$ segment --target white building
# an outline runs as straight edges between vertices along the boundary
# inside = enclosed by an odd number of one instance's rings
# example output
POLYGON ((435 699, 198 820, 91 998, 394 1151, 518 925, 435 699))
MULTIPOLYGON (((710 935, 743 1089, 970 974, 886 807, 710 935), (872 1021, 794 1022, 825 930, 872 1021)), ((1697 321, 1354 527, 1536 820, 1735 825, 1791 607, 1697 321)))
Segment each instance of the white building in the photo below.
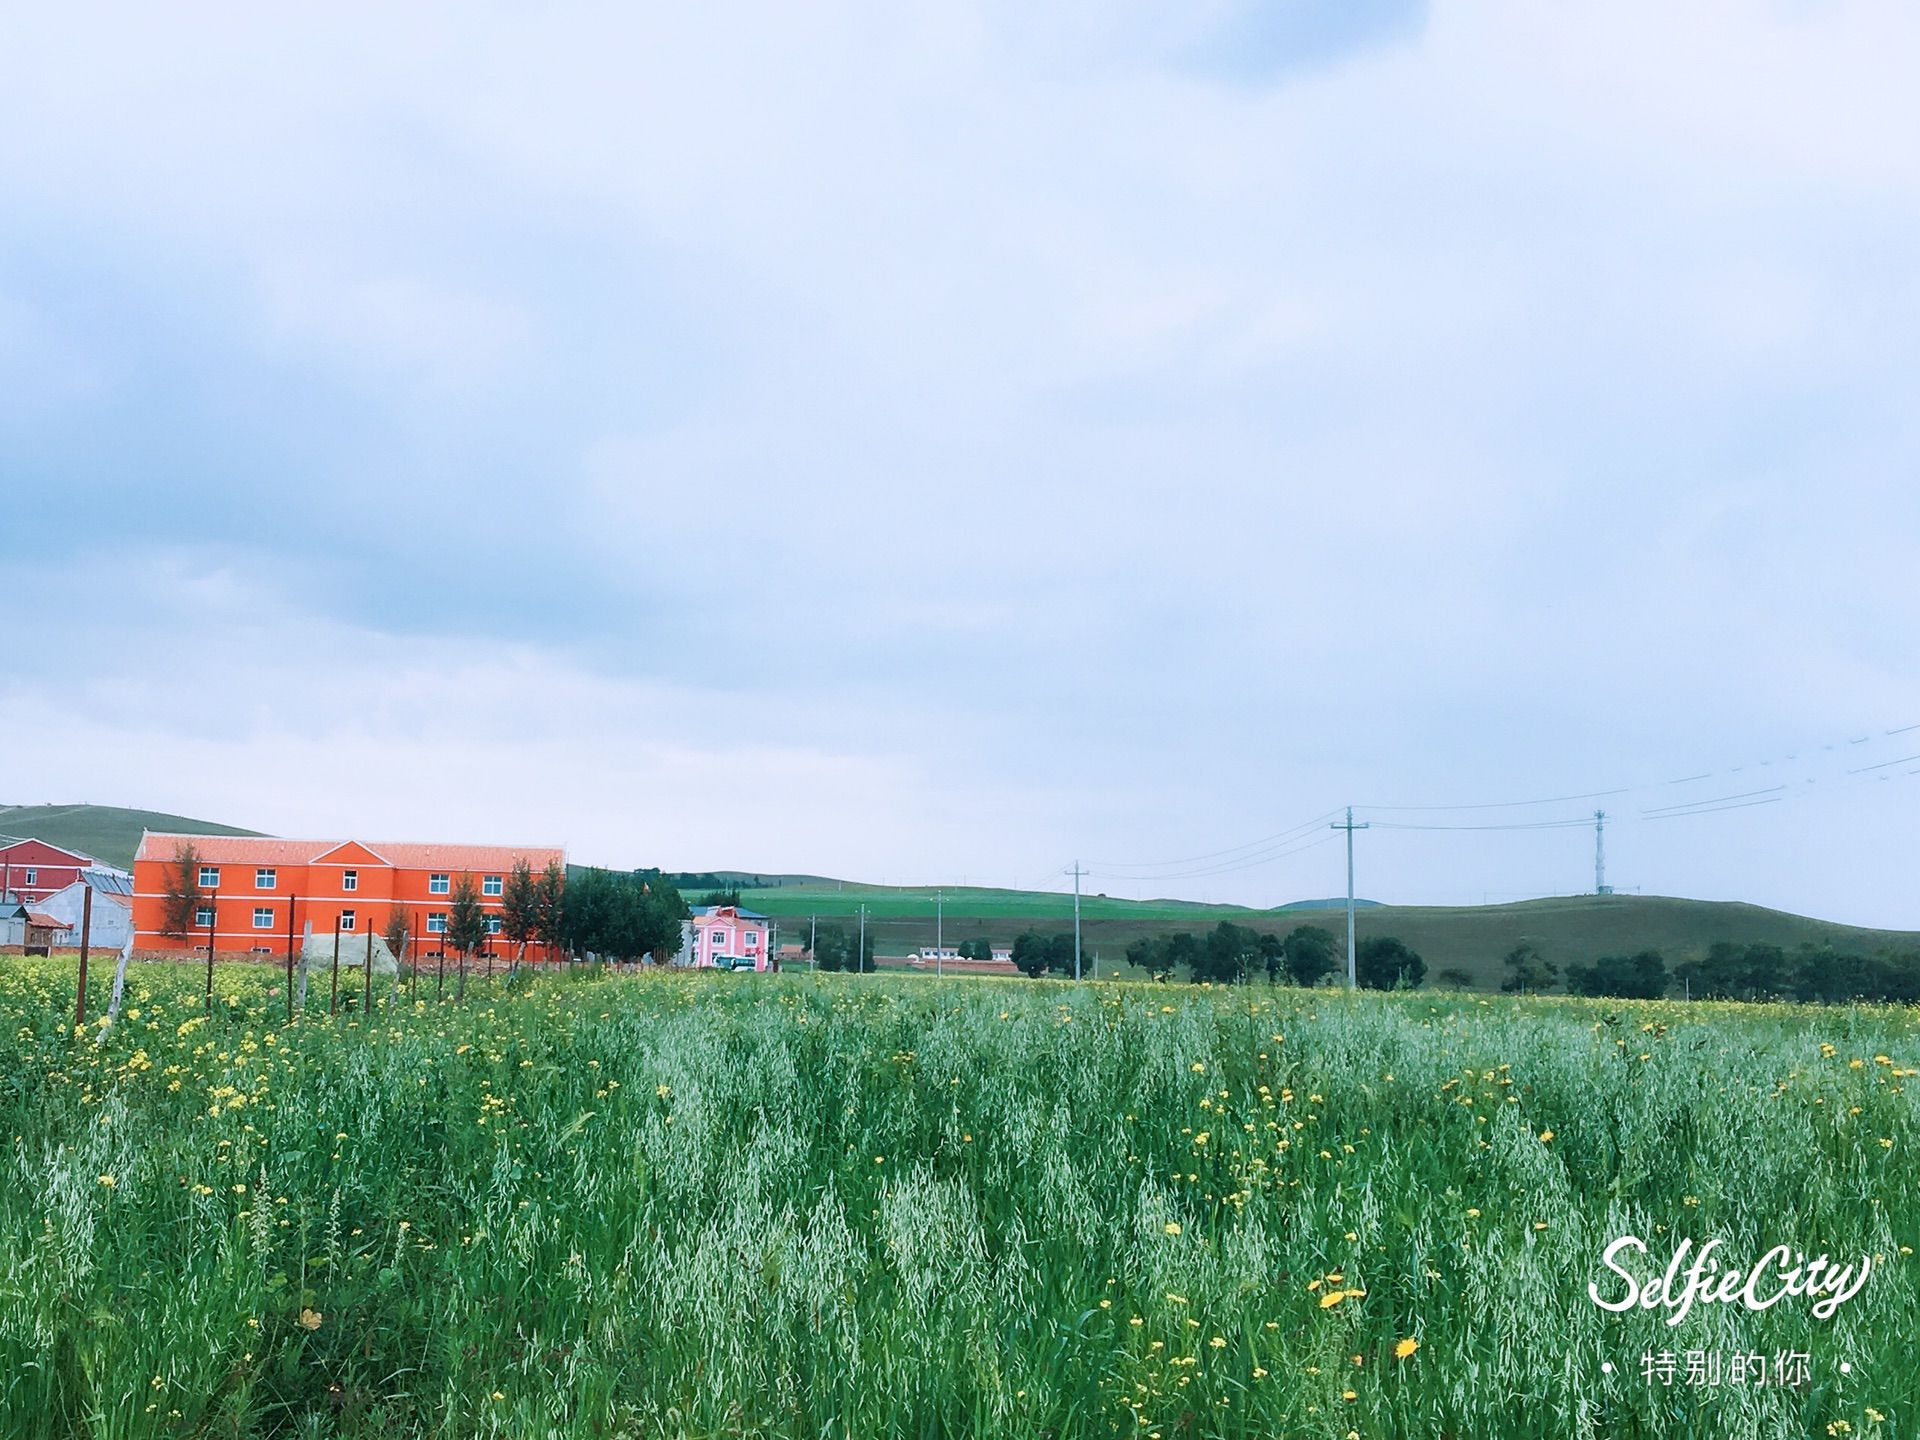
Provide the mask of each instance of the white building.
POLYGON ((84 870, 80 878, 45 897, 32 908, 61 922, 64 928, 53 937, 53 944, 64 949, 80 945, 86 891, 91 889, 94 897, 89 925, 89 944, 93 949, 120 950, 132 932, 132 878, 124 872, 106 868, 84 870))

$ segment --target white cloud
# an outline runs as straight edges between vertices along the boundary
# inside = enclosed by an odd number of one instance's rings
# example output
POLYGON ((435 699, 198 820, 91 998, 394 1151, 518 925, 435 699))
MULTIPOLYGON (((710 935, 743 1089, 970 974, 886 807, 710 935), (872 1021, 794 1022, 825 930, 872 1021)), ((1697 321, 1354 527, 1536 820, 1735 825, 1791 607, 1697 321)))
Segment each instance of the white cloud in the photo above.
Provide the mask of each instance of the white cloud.
MULTIPOLYGON (((1225 2, 1175 14, 1151 7, 552 9, 478 16, 448 7, 22 13, 0 66, 0 149, 0 181, 33 219, 22 248, 74 253, 75 279, 222 317, 208 333, 175 334, 166 304, 102 326, 73 295, 0 291, 0 364, 74 378, 12 388, 9 415, 104 417, 86 431, 0 432, 0 483, 77 452, 100 480, 150 465, 179 500, 141 507, 121 564, 153 551, 243 570, 245 598, 211 596, 233 642, 210 707, 133 645, 103 652, 77 745, 43 753, 46 783, 80 784, 109 751, 128 786, 177 773, 180 799, 271 800, 282 825, 347 813, 456 817, 437 774, 502 776, 527 822, 617 848, 636 814, 634 858, 863 871, 1039 870, 1093 844, 1134 857, 1207 850, 1356 795, 1415 800, 1578 790, 1596 776, 1685 768, 1920 711, 1903 637, 1911 635, 1920 272, 1911 55, 1920 21, 1907 7, 1385 6, 1288 56, 1221 54, 1253 39, 1246 7, 1225 2), (287 493, 289 517, 209 550, 199 537, 233 502, 207 451, 287 493), (166 381, 205 408, 178 454, 118 393, 166 381), (231 439, 223 403, 275 365, 286 409, 231 439), (292 698, 320 679, 377 694, 371 714, 312 721, 292 698), (751 824, 699 810, 702 787, 733 771, 763 798, 751 824), (362 599, 367 570, 398 577, 392 615, 362 599), (508 613, 515 647, 472 649, 508 613), (363 408, 307 414, 335 386, 363 408)), ((1652 886, 1795 898, 1810 909, 1886 916, 1886 874, 1791 824, 1744 816, 1717 850, 1649 827, 1637 862, 1652 886)), ((1467 898, 1523 862, 1479 838, 1440 851, 1383 847, 1383 893, 1467 898)), ((1326 886, 1325 875, 1284 869, 1220 882, 1275 899, 1326 886)), ((1911 856, 1900 825, 1869 806, 1857 848, 1911 856)), ((44 703, 11 689, 10 724, 44 724, 44 703)), ((67 533, 33 497, 35 533, 67 533)))

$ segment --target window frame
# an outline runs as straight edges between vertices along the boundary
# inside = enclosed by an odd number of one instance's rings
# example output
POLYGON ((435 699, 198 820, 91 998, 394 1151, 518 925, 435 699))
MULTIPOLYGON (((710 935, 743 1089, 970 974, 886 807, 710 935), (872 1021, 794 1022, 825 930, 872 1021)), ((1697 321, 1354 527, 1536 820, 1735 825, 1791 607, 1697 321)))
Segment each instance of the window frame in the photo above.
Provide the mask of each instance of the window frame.
POLYGON ((428 894, 433 895, 447 895, 451 893, 451 877, 450 872, 444 873, 429 872, 428 894))
POLYGON ((343 869, 341 876, 342 893, 357 892, 358 888, 359 873, 358 869, 343 869))
POLYGON ((201 888, 217 890, 220 884, 221 871, 219 866, 200 865, 198 872, 197 885, 201 888))
POLYGON ((256 891, 270 891, 277 890, 278 867, 274 866, 256 866, 255 885, 256 891))
POLYGON ((504 892, 504 877, 499 875, 489 875, 483 876, 482 885, 482 894, 486 897, 501 897, 504 892))
POLYGON ((272 906, 256 906, 253 910, 253 918, 252 929, 257 930, 271 930, 275 929, 274 912, 272 906))

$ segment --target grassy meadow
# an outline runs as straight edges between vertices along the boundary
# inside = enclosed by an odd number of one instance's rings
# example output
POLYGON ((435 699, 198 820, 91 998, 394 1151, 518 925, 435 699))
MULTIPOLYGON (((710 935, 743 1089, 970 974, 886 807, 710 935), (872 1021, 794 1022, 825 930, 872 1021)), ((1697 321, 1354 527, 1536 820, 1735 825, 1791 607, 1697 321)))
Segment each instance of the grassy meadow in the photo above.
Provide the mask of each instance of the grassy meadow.
POLYGON ((120 1024, 73 1034, 71 965, 0 961, 0 1135, 9 1143, 0 1217, 0 1434, 10 1437, 937 1437, 1816 1436, 1920 1434, 1913 1098, 1920 1029, 1910 1011, 1526 1000, 892 976, 547 975, 522 990, 482 985, 466 1004, 402 1003, 287 1025, 277 971, 223 967, 210 1022, 192 967, 136 966, 120 1024), (1709 1305, 1671 1329, 1658 1313, 1606 1314, 1586 1298, 1610 1239, 1639 1234, 1662 1261, 1678 1237, 1715 1238, 1746 1264, 1777 1241, 1876 1262, 1865 1291, 1825 1322, 1789 1302, 1760 1313, 1709 1305), (1806 1385, 1666 1387, 1641 1377, 1644 1352, 1810 1353, 1806 1385))

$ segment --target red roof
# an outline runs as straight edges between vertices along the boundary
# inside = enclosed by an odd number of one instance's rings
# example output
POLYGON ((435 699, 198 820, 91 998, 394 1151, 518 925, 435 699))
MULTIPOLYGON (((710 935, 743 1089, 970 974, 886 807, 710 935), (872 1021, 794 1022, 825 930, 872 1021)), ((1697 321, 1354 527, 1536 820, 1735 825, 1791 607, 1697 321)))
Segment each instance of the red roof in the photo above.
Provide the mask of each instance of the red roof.
POLYGON ((68 922, 60 918, 48 915, 43 912, 35 912, 30 910, 25 913, 29 925, 38 928, 47 928, 63 930, 68 928, 68 922))
POLYGON ((93 858, 32 837, 28 837, 0 844, 0 859, 14 864, 35 863, 56 868, 66 865, 85 867, 97 863, 93 858))
MULTIPOLYGON (((180 843, 191 843, 203 864, 299 865, 310 863, 350 842, 335 839, 295 840, 264 837, 211 836, 147 832, 143 837, 136 859, 146 861, 170 861, 180 843)), ((377 854, 399 869, 505 872, 522 858, 537 872, 550 862, 564 863, 564 851, 557 847, 422 843, 353 842, 377 854)))

